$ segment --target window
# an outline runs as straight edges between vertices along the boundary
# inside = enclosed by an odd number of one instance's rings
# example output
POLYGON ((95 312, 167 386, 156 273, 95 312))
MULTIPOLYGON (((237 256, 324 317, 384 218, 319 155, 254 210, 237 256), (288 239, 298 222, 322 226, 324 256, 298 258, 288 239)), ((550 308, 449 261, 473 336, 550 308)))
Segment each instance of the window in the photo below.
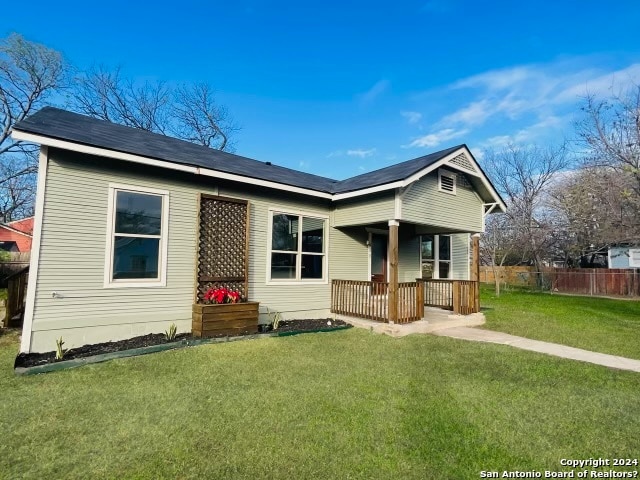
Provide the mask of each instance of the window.
POLYGON ((109 193, 107 249, 105 264, 105 287, 148 286, 165 286, 166 271, 168 211, 168 192, 136 187, 118 186, 110 186, 109 193))
POLYGON ((452 271, 451 264, 451 237, 448 235, 423 235, 421 238, 421 266, 422 278, 427 279, 447 279, 451 278, 452 271))
POLYGON ((438 189, 443 192, 456 195, 456 174, 445 170, 440 169, 438 172, 438 189))
POLYGON ((325 233, 326 219, 299 214, 294 214, 271 211, 270 216, 270 247, 268 267, 268 278, 273 281, 299 281, 303 282, 326 281, 326 237, 325 233))

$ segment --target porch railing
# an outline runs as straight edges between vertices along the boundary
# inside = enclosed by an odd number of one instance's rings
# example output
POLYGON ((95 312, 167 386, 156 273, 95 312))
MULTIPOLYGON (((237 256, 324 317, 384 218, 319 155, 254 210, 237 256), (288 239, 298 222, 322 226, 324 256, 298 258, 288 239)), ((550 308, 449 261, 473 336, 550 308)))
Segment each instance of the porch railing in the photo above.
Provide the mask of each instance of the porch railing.
MULTIPOLYGON (((380 321, 388 322, 389 305, 388 282, 380 282, 345 280, 333 280, 331 292, 331 311, 335 313, 380 321)), ((406 282, 398 283, 397 297, 398 301, 398 314, 397 323, 407 323, 421 319, 424 315, 424 288, 421 280, 414 282, 406 282)))
POLYGON ((448 309, 452 310, 456 314, 466 315, 479 312, 479 289, 477 281, 463 280, 424 280, 424 290, 425 306, 430 306, 448 309))

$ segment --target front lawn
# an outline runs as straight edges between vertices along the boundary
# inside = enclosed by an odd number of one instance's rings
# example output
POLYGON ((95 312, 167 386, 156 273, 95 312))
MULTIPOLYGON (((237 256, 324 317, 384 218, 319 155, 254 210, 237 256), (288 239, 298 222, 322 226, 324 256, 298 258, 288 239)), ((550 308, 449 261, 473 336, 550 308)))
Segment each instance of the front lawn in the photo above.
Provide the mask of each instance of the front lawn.
POLYGON ((355 328, 343 331, 209 345, 108 362, 39 376, 15 377, 11 368, 17 349, 17 334, 0 336, 0 478, 118 478, 155 479, 159 478, 432 479, 476 479, 481 471, 528 470, 570 471, 558 463, 563 458, 636 458, 640 449, 640 375, 495 345, 422 335, 394 339, 355 328))
POLYGON ((481 306, 488 322, 482 328, 499 331, 532 339, 548 341, 598 352, 640 359, 640 301, 622 300, 532 292, 521 289, 513 289, 501 292, 500 297, 496 297, 494 289, 487 285, 482 285, 481 294, 481 306))

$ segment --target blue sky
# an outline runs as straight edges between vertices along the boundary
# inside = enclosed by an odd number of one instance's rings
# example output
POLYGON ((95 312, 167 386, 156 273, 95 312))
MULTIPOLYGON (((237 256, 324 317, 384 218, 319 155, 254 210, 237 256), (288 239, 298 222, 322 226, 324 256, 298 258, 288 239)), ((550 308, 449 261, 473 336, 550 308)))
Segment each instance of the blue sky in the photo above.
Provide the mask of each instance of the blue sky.
POLYGON ((640 81, 640 2, 634 0, 604 1, 540 1, 534 2, 437 0, 382 2, 284 1, 238 0, 234 2, 203 1, 147 2, 112 0, 105 2, 29 0, 27 9, 15 3, 0 16, 0 37, 15 32, 62 52, 80 70, 93 64, 120 65, 129 77, 170 82, 208 81, 217 89, 217 96, 242 129, 235 135, 236 153, 339 180, 465 142, 479 159, 488 148, 499 148, 509 142, 548 144, 572 137, 580 100, 588 92, 604 95, 640 81))

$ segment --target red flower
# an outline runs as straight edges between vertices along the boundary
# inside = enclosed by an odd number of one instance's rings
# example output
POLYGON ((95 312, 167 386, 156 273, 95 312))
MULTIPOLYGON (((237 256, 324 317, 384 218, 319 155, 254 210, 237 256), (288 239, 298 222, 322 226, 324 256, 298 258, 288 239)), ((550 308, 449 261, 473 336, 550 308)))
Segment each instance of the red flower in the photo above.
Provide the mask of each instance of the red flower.
POLYGON ((214 303, 218 304, 229 303, 236 303, 240 301, 241 297, 239 292, 229 290, 223 287, 217 288, 211 288, 207 290, 203 296, 204 303, 214 303))

